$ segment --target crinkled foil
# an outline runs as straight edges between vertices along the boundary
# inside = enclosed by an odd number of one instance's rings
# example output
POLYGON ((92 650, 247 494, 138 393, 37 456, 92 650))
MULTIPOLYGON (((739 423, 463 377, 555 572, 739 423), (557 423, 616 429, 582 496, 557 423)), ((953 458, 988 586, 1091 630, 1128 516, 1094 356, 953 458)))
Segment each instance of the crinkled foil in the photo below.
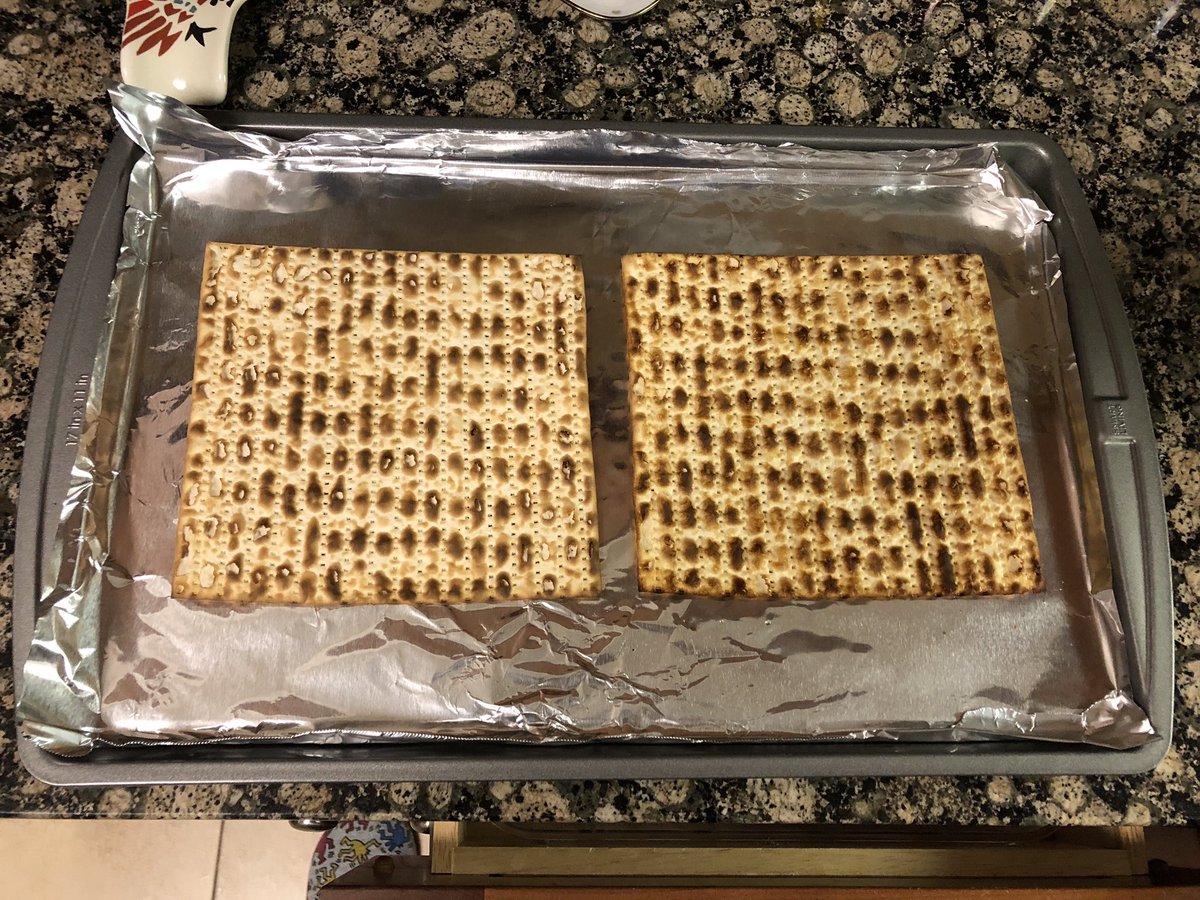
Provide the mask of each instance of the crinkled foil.
POLYGON ((698 142, 616 130, 488 132, 431 127, 420 134, 349 128, 289 142, 220 130, 173 101, 121 86, 112 93, 120 124, 148 153, 134 169, 107 334, 93 377, 86 424, 59 535, 57 582, 45 587, 20 705, 25 727, 40 745, 60 753, 83 753, 95 742, 175 742, 272 737, 325 741, 474 737, 539 741, 626 738, 704 740, 892 739, 953 740, 1015 736, 1125 748, 1150 740, 1153 728, 1129 694, 1121 626, 1114 597, 1049 212, 988 145, 938 151, 856 152, 698 142), (582 256, 588 304, 589 365, 604 595, 589 601, 335 608, 229 607, 173 599, 170 580, 188 415, 203 246, 209 241, 432 251, 569 253, 582 256), (906 601, 770 602, 639 595, 633 573, 631 474, 618 258, 627 251, 781 254, 979 252, 985 257, 1028 472, 1047 588, 1030 596, 906 601))

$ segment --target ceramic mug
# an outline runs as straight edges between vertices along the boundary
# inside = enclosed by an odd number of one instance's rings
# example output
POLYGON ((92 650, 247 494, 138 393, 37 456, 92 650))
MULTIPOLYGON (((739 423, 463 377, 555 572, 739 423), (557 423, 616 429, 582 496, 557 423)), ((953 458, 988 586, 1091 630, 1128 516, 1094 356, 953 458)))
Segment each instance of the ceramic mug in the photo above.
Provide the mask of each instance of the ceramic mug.
MULTIPOLYGON (((223 102, 228 89, 228 52, 234 17, 246 0, 127 0, 120 60, 122 79, 127 83, 169 95, 189 104, 208 105, 223 102)), ((567 0, 582 11, 597 18, 617 20, 639 15, 654 6, 659 0, 567 0)))
POLYGON ((122 81, 168 95, 190 104, 205 105, 220 103, 226 96, 228 84, 228 53, 233 23, 236 13, 247 0, 127 0, 120 58, 122 81))

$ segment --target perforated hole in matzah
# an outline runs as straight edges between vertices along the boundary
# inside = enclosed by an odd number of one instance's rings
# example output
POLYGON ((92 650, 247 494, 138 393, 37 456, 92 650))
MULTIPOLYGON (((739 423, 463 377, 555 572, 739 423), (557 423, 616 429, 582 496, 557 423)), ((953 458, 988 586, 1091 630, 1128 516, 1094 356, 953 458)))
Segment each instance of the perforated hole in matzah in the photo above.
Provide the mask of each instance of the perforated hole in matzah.
POLYGON ((1005 595, 1039 590, 1043 584, 1027 485, 983 261, 977 256, 780 258, 643 254, 623 259, 629 342, 639 586, 642 590, 707 595, 816 598, 1005 595))
POLYGON ((192 599, 316 604, 550 598, 596 595, 599 589, 594 485, 586 378, 583 279, 574 259, 560 256, 403 253, 211 244, 207 248, 198 323, 194 388, 180 509, 174 584, 176 595, 192 599))

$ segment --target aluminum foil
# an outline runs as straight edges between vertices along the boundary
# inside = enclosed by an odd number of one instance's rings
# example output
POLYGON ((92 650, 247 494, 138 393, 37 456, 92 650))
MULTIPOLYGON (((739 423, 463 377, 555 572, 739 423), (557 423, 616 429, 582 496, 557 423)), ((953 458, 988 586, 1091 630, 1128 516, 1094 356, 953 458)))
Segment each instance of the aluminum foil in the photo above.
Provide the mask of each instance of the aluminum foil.
POLYGON ((121 85, 112 94, 121 127, 148 152, 131 174, 124 240, 71 488, 60 522, 58 578, 45 589, 20 703, 25 727, 38 744, 59 753, 85 752, 95 742, 184 742, 257 738, 326 741, 480 737, 532 741, 616 739, 750 740, 875 739, 962 740, 1013 736, 1130 748, 1154 736, 1149 720, 1131 696, 1057 258, 1045 207, 988 145, 936 151, 859 152, 688 141, 625 130, 477 131, 431 126, 419 133, 353 127, 289 141, 221 130, 174 101, 121 85), (589 370, 601 538, 602 598, 581 601, 337 608, 223 607, 171 598, 170 579, 188 417, 201 262, 206 241, 434 251, 567 253, 582 256, 588 304, 589 370), (618 258, 629 251, 778 254, 978 252, 985 257, 1027 467, 1046 582, 1045 592, 1013 598, 814 602, 734 601, 638 594, 634 577, 630 455, 618 258))

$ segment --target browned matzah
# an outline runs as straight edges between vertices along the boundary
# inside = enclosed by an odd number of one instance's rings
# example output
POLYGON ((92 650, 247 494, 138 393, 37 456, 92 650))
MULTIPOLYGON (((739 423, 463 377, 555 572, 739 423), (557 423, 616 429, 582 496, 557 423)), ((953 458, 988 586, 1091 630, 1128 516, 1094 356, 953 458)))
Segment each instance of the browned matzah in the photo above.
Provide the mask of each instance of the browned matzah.
POLYGON ((507 256, 335 250, 212 244, 207 247, 199 315, 194 387, 180 509, 174 584, 175 595, 192 599, 314 604, 550 598, 594 595, 598 590, 594 488, 586 378, 583 279, 574 258, 548 255, 507 256))
POLYGON ((629 343, 639 585, 643 590, 708 595, 809 598, 1004 595, 1040 590, 1042 579, 1026 479, 983 262, 978 256, 788 258, 641 254, 625 258, 623 265, 629 343))

